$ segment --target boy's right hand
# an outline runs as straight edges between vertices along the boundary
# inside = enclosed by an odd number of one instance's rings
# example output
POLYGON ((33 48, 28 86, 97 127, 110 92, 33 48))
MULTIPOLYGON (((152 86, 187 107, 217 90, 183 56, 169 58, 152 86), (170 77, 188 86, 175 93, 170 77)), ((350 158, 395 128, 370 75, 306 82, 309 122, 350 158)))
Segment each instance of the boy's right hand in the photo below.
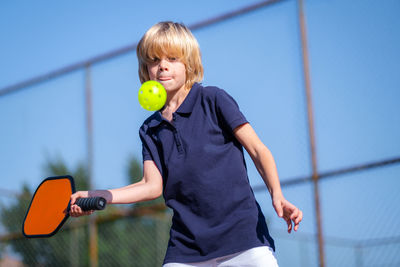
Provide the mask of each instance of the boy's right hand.
POLYGON ((75 217, 79 217, 85 215, 89 215, 93 213, 94 212, 93 210, 89 211, 83 211, 79 206, 75 204, 76 200, 80 198, 85 198, 89 197, 89 192, 87 191, 79 191, 71 195, 70 203, 71 203, 69 212, 70 216, 75 217))
POLYGON ((302 221, 303 217, 303 212, 294 205, 288 201, 280 194, 277 195, 279 196, 273 197, 273 206, 278 216, 284 219, 286 222, 288 226, 288 233, 292 233, 291 232, 293 228, 296 232, 298 230, 300 222, 302 221))

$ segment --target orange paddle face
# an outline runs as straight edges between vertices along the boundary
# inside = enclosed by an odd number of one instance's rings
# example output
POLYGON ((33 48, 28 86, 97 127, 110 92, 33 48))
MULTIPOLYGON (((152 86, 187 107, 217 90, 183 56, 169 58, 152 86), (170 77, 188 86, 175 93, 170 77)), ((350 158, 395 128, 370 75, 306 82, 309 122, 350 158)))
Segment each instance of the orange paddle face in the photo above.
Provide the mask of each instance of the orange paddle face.
POLYGON ((58 177, 51 177, 44 180, 37 189, 33 197, 23 224, 23 234, 27 237, 48 237, 53 235, 60 229, 64 222, 68 219, 69 215, 67 211, 71 194, 75 191, 73 178, 69 176, 60 176, 58 177))

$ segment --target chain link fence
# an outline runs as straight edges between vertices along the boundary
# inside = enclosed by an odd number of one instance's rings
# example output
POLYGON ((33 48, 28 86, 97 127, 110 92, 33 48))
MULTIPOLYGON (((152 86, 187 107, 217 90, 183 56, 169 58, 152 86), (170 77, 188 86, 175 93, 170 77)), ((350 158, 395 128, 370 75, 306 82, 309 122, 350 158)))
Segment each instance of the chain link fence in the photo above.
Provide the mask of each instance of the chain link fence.
MULTIPOLYGON (((18 230, 1 235, 1 257, 0 266, 91 266, 88 219, 94 220, 96 227, 96 260, 99 266, 161 266, 162 264, 169 236, 169 230, 171 218, 171 214, 162 203, 129 208, 117 207, 112 207, 107 211, 98 213, 93 217, 70 218, 57 234, 49 238, 36 238, 26 239, 18 230)), ((21 228, 23 213, 4 222, 9 225, 15 225, 15 228, 21 228)))
MULTIPOLYGON (((400 172, 399 131, 398 78, 388 71, 378 76, 368 75, 369 68, 364 69, 354 78, 354 68, 368 66, 369 60, 352 66, 362 58, 368 60, 377 55, 400 62, 400 58, 388 49, 373 53, 363 53, 376 49, 374 42, 365 42, 361 46, 336 28, 354 27, 352 38, 362 40, 370 35, 360 30, 362 23, 350 21, 354 14, 364 14, 365 22, 380 12, 368 13, 367 5, 372 5, 383 14, 383 9, 398 10, 398 4, 391 0, 378 5, 376 1, 305 1, 305 13, 309 38, 313 92, 313 101, 318 168, 313 173, 305 94, 301 47, 298 12, 300 0, 264 1, 191 25, 200 42, 208 69, 208 83, 224 80, 246 114, 272 151, 276 158, 285 196, 303 210, 304 218, 299 232, 289 235, 285 230, 285 224, 274 212, 264 185, 260 185, 257 172, 247 157, 249 174, 255 194, 266 216, 272 237, 276 240, 276 253, 280 266, 354 266, 360 267, 385 266, 400 266, 400 231, 398 225, 400 218, 400 172), (235 66, 239 60, 243 66, 252 66, 254 59, 265 63, 256 75, 245 68, 233 68, 226 77, 216 73, 227 65, 235 66), (314 184, 319 186, 320 215, 316 213, 314 184), (317 224, 318 216, 321 221, 323 243, 319 243, 317 224), (220 57, 206 57, 213 50, 220 50, 220 57), (248 28, 257 28, 259 35, 249 36, 248 28), (241 81, 230 82, 233 76, 246 77, 241 81), (343 49, 339 58, 333 49, 343 49), (366 98, 360 102, 359 97, 365 92, 366 98), (376 102, 385 103, 378 108, 374 106, 376 102), (324 265, 319 257, 322 248, 324 265), (230 57, 239 50, 236 58, 230 57), (276 31, 283 32, 284 38, 276 31)), ((116 170, 127 168, 122 163, 126 154, 140 155, 140 145, 137 130, 147 114, 137 105, 132 105, 139 83, 131 78, 137 74, 135 49, 132 45, 0 90, 0 121, 2 137, 0 145, 0 167, 12 174, 12 179, 22 178, 34 184, 38 181, 31 177, 43 177, 41 168, 44 163, 60 154, 64 157, 67 165, 73 165, 83 159, 89 163, 73 177, 85 176, 86 184, 77 184, 78 189, 87 188, 89 175, 94 180, 114 177, 116 170), (27 174, 25 168, 36 172, 27 174), (95 125, 84 125, 93 120, 95 125), (119 139, 124 142, 112 142, 119 139)), ((27 239, 22 236, 21 225, 32 194, 33 185, 23 185, 21 190, 12 191, 2 182, 0 189, 0 267, 27 266, 161 266, 168 240, 172 213, 160 201, 130 206, 110 206, 93 216, 79 219, 71 218, 55 236, 45 239, 27 239), (94 220, 95 236, 89 234, 89 219, 94 220)), ((375 29, 375 35, 381 34, 379 45, 400 43, 391 37, 399 34, 385 27, 382 31, 375 29)), ((50 175, 71 173, 71 168, 55 164, 50 175)), ((369 27, 391 22, 390 17, 381 15, 376 23, 369 27)))

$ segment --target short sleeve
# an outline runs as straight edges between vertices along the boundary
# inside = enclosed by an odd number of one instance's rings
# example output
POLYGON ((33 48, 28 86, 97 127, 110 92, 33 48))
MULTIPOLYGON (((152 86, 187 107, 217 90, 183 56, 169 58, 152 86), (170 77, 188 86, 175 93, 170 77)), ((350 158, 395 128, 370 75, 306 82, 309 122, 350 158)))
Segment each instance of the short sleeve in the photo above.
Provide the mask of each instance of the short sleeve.
POLYGON ((241 112, 237 103, 232 96, 230 96, 225 90, 219 89, 216 94, 216 106, 217 114, 220 120, 227 126, 229 130, 233 132, 237 127, 248 122, 242 112, 241 112))
POLYGON ((163 175, 163 171, 159 155, 158 150, 156 145, 148 133, 146 125, 144 125, 140 128, 139 133, 139 134, 142 144, 142 156, 143 162, 147 160, 151 160, 155 163, 161 174, 162 175, 163 175))
POLYGON ((143 140, 142 143, 142 155, 143 161, 148 160, 153 160, 152 156, 151 155, 148 147, 147 144, 143 143, 143 140))

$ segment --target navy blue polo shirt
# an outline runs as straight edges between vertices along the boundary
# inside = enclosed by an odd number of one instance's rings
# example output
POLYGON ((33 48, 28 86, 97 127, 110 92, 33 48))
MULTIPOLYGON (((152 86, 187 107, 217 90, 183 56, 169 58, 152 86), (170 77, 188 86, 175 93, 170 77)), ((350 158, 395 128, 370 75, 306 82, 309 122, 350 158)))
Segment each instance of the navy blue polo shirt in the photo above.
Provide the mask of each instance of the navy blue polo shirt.
POLYGON ((214 258, 231 254, 258 246, 271 246, 274 250, 274 243, 268 232, 266 222, 249 183, 243 152, 243 148, 234 136, 233 129, 247 122, 234 99, 223 90, 216 87, 204 87, 196 82, 181 105, 174 114, 171 122, 162 117, 161 112, 156 112, 145 121, 139 131, 143 147, 143 160, 150 160, 154 161, 163 178, 163 195, 167 206, 173 210, 173 216, 169 242, 164 263, 175 262, 183 263, 203 261, 214 258))

